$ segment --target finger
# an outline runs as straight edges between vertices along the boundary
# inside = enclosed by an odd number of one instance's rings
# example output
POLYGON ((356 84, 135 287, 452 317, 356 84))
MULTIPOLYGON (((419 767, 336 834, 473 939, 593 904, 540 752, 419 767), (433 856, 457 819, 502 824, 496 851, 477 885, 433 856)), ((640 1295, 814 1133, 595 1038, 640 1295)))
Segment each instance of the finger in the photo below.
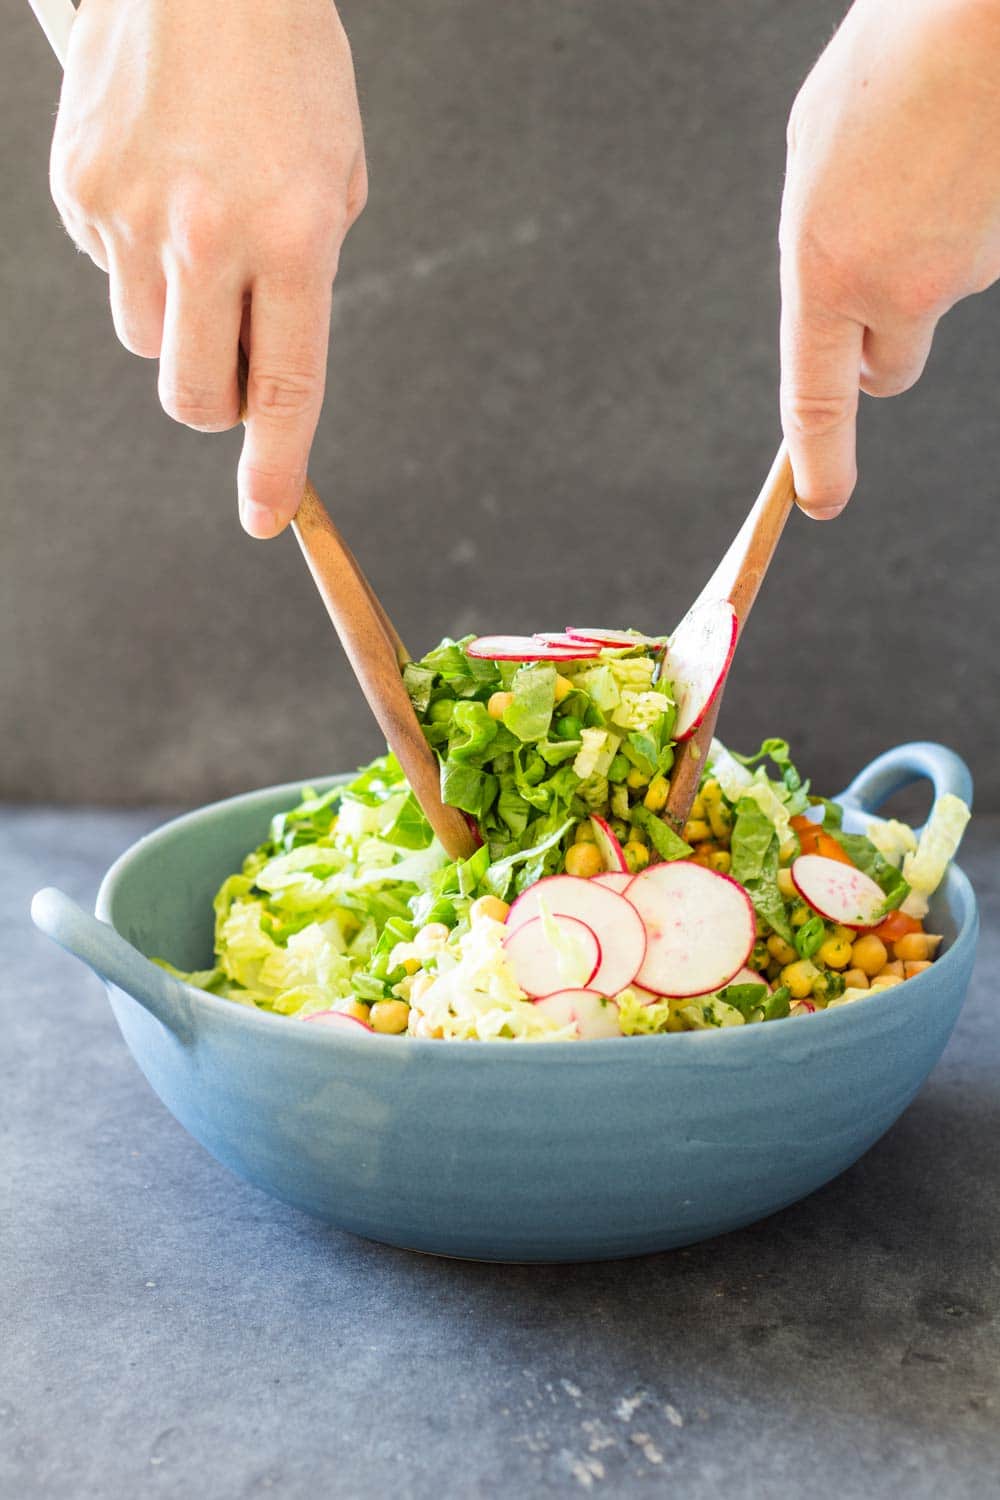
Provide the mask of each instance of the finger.
POLYGON ((64 227, 69 237, 81 252, 87 254, 98 268, 107 274, 109 270, 110 258, 102 236, 96 226, 64 210, 60 210, 60 216, 64 227))
POLYGON ((795 287, 784 293, 781 318, 781 415, 801 508, 815 519, 832 519, 844 508, 856 484, 856 425, 863 332, 863 327, 851 319, 808 305, 795 287))
POLYGON ((121 343, 134 354, 144 358, 154 359, 160 355, 164 320, 165 280, 161 268, 154 259, 142 259, 113 244, 109 248, 110 303, 115 331, 121 343))
POLYGON ((327 280, 292 284, 272 278, 258 278, 251 295, 246 434, 238 471, 238 488, 241 522, 250 535, 264 539, 278 534, 295 515, 304 489, 309 452, 323 400, 332 288, 327 280))
POLYGON ((906 391, 920 379, 928 359, 936 327, 936 320, 921 320, 913 319, 876 329, 868 328, 865 333, 862 352, 861 387, 867 394, 877 397, 889 397, 906 391))
POLYGON ((237 361, 242 305, 241 285, 236 278, 216 277, 204 279, 173 268, 168 275, 158 388, 162 408, 175 420, 200 431, 225 431, 237 425, 239 420, 239 397, 237 379, 237 361))

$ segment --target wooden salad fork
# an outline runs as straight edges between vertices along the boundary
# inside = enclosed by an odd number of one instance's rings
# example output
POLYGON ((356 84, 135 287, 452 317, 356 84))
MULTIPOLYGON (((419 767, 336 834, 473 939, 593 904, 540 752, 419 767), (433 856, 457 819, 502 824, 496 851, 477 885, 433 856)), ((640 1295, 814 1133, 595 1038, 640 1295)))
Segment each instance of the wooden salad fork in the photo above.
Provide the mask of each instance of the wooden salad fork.
MULTIPOLYGON (((742 632, 795 500, 794 479, 785 443, 781 444, 760 493, 724 556, 689 611, 722 600, 731 604, 736 616, 736 646, 742 637, 742 632)), ((733 655, 729 658, 703 720, 689 739, 678 747, 664 816, 679 833, 687 822, 711 743, 733 655)))

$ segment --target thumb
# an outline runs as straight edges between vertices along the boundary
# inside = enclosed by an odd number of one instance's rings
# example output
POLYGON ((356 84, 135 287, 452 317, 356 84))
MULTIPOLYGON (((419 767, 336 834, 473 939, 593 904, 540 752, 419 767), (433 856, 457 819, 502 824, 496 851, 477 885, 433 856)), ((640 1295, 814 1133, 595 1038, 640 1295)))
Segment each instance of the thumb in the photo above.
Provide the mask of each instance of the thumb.
POLYGON ((821 307, 802 294, 801 286, 783 286, 781 322, 781 416, 800 507, 816 520, 832 519, 845 507, 856 485, 856 425, 864 329, 860 323, 821 307))

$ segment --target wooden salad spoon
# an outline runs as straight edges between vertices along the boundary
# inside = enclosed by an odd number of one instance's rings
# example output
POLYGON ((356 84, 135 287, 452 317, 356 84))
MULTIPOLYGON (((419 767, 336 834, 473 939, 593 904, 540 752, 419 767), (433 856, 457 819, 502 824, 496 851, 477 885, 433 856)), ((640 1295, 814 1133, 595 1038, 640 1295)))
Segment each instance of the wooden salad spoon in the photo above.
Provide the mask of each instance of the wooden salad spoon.
MULTIPOLYGON (((330 516, 308 477, 299 508, 290 524, 330 618, 363 693, 424 814, 451 859, 465 859, 475 852, 479 842, 463 812, 442 802, 438 761, 423 733, 400 671, 411 658, 376 594, 330 516)), ((247 364, 241 347, 239 361, 241 416, 245 417, 247 364)))
MULTIPOLYGON (((720 600, 729 602, 735 612, 737 624, 736 645, 742 637, 743 629, 795 501, 794 479, 785 443, 781 444, 759 495, 724 556, 689 611, 720 600)), ((731 655, 700 726, 678 749, 664 816, 679 833, 687 821, 711 744, 724 690, 733 659, 731 655)))

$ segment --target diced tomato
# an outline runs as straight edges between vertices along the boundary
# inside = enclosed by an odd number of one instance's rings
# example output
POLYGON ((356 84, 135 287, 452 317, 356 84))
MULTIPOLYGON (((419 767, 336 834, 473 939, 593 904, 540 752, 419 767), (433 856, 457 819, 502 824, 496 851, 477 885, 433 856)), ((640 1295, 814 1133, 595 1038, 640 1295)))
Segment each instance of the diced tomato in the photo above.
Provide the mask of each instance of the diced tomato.
POLYGON ((852 861, 834 837, 820 826, 803 816, 797 816, 790 820, 791 825, 798 835, 802 854, 817 854, 851 866, 852 861))
POLYGON ((895 942, 902 937, 909 934, 923 931, 923 921, 897 910, 889 914, 873 931, 887 945, 895 942))

